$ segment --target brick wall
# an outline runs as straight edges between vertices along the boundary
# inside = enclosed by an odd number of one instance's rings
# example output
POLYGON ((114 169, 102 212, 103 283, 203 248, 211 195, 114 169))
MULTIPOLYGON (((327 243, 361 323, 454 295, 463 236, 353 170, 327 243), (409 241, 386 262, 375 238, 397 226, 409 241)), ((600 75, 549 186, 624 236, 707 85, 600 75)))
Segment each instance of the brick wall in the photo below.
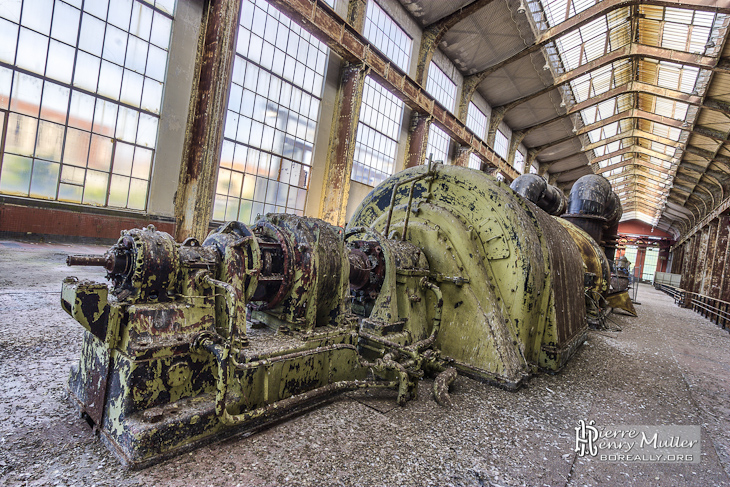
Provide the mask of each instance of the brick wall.
POLYGON ((159 230, 169 233, 174 235, 174 223, 169 220, 157 219, 144 215, 122 215, 95 213, 88 209, 81 209, 77 210, 27 206, 4 203, 0 203, 0 235, 11 236, 18 236, 31 234, 49 236, 80 237, 103 240, 116 240, 120 235, 121 230, 142 227, 152 224, 159 230))

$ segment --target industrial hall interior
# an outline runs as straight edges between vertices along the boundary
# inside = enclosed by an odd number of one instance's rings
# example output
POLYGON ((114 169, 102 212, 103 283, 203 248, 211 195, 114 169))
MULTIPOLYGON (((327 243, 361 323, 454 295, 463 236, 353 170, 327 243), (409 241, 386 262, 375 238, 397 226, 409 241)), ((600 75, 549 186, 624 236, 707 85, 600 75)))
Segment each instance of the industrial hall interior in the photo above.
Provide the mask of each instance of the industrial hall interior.
POLYGON ((229 486, 730 486, 730 0, 0 0, 0 485, 229 486))

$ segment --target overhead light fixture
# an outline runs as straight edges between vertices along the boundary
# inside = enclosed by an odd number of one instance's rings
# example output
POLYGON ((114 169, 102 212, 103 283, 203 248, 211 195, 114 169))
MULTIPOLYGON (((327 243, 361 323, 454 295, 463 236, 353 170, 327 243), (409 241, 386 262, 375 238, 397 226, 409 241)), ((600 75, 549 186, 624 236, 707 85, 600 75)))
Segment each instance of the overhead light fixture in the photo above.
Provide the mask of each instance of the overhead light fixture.
POLYGON ((525 0, 521 0, 520 3, 519 7, 517 9, 517 13, 519 13, 521 14, 526 12, 526 7, 524 1, 525 0))
POLYGON ((566 107, 566 104, 564 100, 561 100, 561 102, 560 107, 562 108, 566 107))
POLYGON ((574 125, 572 129, 573 134, 574 133, 577 133, 578 130, 577 129, 575 125, 574 125))
POLYGON ((548 61, 545 62, 547 63, 543 66, 543 70, 548 71, 546 70, 550 70, 550 66, 548 61))

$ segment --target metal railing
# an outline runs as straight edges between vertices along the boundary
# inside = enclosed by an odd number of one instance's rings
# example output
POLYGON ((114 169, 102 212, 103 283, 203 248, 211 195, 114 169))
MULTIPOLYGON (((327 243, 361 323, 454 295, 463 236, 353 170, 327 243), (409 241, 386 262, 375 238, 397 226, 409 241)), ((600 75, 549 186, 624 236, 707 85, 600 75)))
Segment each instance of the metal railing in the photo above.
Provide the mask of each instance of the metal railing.
POLYGON ((730 325, 730 302, 725 301, 712 297, 692 292, 676 287, 665 284, 659 284, 654 287, 668 294, 674 298, 675 304, 685 308, 689 308, 703 316, 724 329, 727 329, 730 325))

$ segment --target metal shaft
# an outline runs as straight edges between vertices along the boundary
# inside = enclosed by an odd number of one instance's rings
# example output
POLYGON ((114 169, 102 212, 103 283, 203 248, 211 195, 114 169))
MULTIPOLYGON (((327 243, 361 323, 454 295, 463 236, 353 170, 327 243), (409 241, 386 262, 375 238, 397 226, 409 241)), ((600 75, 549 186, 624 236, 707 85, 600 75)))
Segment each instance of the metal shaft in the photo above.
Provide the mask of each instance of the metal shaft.
POLYGON ((106 255, 72 255, 67 257, 66 262, 68 266, 98 266, 105 267, 108 259, 106 255))

